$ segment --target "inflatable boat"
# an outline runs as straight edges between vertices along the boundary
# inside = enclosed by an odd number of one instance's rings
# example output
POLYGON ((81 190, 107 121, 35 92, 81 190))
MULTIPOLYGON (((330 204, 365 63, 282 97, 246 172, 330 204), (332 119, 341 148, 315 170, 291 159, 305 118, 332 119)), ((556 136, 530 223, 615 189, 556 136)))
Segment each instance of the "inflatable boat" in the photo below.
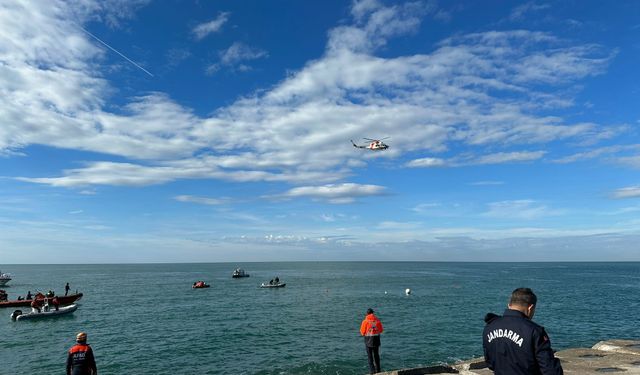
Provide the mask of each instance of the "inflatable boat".
POLYGON ((207 284, 203 281, 197 281, 199 282, 195 282, 192 286, 192 288, 196 289, 199 288, 209 288, 210 286, 211 285, 207 284))
MULTIPOLYGON (((31 299, 14 300, 4 301, 0 302, 0 308, 7 307, 20 307, 24 306, 28 307, 35 298, 31 299)), ((73 294, 70 294, 66 296, 57 296, 59 301, 60 305, 68 305, 80 300, 83 296, 83 293, 77 293, 73 294)), ((38 299, 45 299, 44 295, 38 299)))
POLYGON ((47 311, 43 308, 41 312, 35 312, 23 313, 22 310, 16 310, 10 315, 12 320, 16 321, 23 320, 35 319, 44 318, 56 317, 73 313, 77 308, 77 304, 72 304, 68 306, 61 307, 56 311, 55 308, 51 308, 47 311))
POLYGON ((270 283, 262 283, 260 287, 263 288, 278 288, 285 287, 286 285, 286 283, 269 284, 270 283))

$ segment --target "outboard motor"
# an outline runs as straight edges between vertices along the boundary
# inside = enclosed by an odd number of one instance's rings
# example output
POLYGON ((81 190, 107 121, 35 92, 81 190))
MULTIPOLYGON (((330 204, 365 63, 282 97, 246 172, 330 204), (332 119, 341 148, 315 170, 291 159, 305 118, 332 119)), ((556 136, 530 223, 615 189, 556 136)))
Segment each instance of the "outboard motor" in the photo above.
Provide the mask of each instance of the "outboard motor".
POLYGON ((20 310, 15 310, 11 315, 11 319, 15 321, 16 320, 18 316, 22 315, 22 311, 20 310))

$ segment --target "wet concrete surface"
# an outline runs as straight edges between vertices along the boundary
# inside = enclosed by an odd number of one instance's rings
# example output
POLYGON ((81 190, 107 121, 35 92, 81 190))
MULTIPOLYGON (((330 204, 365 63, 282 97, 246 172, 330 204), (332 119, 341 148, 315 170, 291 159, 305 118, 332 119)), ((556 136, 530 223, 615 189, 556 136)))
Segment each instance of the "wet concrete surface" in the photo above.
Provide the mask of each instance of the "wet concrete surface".
MULTIPOLYGON (((640 341, 616 339, 598 342, 591 348, 580 348, 568 349, 556 352, 556 356, 560 359, 565 374, 593 375, 608 374, 640 374, 640 341)), ((408 375, 441 374, 484 375, 494 374, 485 365, 483 358, 476 358, 470 360, 450 365, 432 366, 428 367, 396 370, 380 373, 386 375, 408 375)))

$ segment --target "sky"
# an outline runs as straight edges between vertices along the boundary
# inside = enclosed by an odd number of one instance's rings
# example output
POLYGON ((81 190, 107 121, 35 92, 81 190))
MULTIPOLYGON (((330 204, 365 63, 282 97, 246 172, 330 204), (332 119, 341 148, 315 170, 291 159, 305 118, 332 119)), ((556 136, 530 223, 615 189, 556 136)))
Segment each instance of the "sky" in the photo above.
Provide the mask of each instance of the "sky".
POLYGON ((0 3, 0 265, 18 263, 240 262, 259 261, 638 261, 640 234, 640 105, 640 2, 628 1, 399 1, 367 0, 279 1, 11 0, 0 3), (383 140, 390 147, 382 152, 353 147, 351 141, 366 146, 366 138, 383 140))

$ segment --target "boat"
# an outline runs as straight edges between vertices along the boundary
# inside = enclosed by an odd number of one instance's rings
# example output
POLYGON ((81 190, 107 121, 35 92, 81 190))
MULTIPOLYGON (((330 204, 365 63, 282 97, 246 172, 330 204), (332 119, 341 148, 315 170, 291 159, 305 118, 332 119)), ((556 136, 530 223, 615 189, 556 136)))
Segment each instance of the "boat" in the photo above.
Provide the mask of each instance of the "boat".
POLYGON ((211 285, 207 284, 203 281, 196 281, 192 286, 192 288, 196 289, 199 288, 209 288, 210 286, 211 285))
POLYGON ((45 306, 41 312, 34 312, 24 313, 20 310, 16 310, 10 315, 11 319, 15 321, 24 320, 44 318, 56 317, 73 313, 78 307, 75 303, 67 306, 61 307, 57 310, 56 309, 45 306))
POLYGON ((0 272, 0 286, 4 286, 5 285, 12 279, 10 274, 0 272))
POLYGON ((249 277, 250 275, 240 268, 238 268, 233 271, 232 278, 240 278, 249 277))
MULTIPOLYGON (((0 308, 7 307, 13 307, 30 306, 33 299, 25 299, 21 300, 13 300, 0 302, 0 308)), ((65 296, 57 296, 60 305, 69 305, 81 299, 84 293, 75 293, 65 296)), ((35 299, 39 297, 34 296, 35 299)), ((43 294, 42 297, 40 298, 44 298, 43 294)))
POLYGON ((286 283, 278 283, 274 284, 266 283, 262 283, 260 287, 263 288, 278 288, 285 287, 286 285, 286 283))

